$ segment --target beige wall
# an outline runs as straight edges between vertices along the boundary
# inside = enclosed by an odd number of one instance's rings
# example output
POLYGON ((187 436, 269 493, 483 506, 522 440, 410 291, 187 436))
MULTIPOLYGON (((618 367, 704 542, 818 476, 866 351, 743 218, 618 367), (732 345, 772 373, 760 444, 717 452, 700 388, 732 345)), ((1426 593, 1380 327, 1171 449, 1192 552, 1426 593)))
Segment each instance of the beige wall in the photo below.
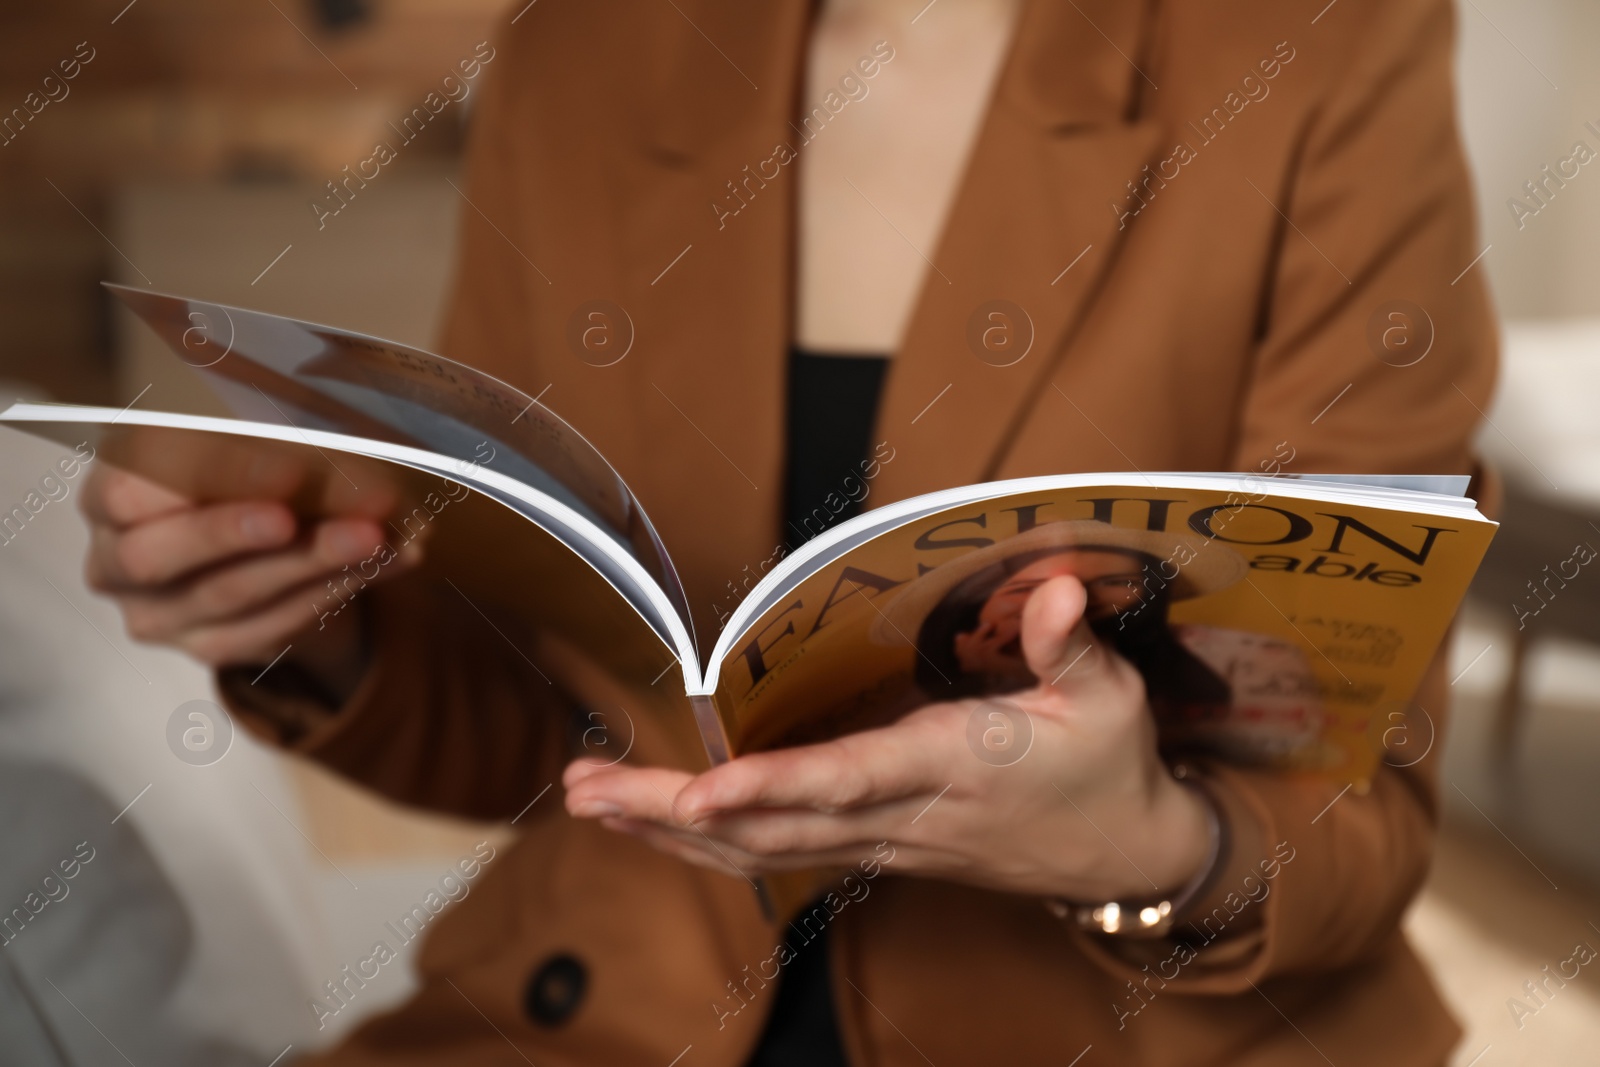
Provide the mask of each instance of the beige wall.
POLYGON ((1480 245, 1494 245, 1479 267, 1487 270, 1503 318, 1600 316, 1600 158, 1585 168, 1519 229, 1505 203, 1547 164, 1554 166, 1581 139, 1600 154, 1600 136, 1583 127, 1590 120, 1600 129, 1600 65, 1593 54, 1600 43, 1600 5, 1593 0, 1458 0, 1459 47, 1458 72, 1463 128, 1477 183, 1482 231, 1480 245))

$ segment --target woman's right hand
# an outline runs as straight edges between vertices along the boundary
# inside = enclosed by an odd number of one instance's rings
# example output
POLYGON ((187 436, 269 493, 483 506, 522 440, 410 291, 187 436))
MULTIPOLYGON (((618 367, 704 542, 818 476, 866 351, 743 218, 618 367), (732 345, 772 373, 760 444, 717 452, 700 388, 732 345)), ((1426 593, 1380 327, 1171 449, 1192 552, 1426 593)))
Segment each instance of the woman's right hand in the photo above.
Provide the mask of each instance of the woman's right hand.
MULTIPOLYGON (((365 669, 359 610, 336 610, 346 603, 326 584, 371 559, 386 538, 377 518, 354 516, 301 523, 287 505, 275 499, 202 504, 138 475, 98 462, 84 487, 81 503, 92 533, 86 573, 89 587, 112 597, 120 606, 128 634, 138 641, 174 646, 213 668, 270 663, 292 644, 295 659, 341 695, 353 691, 365 669)), ((421 543, 413 541, 379 571, 382 578, 410 569, 421 557, 421 543)), ((351 597, 348 585, 335 581, 343 597, 351 597)))

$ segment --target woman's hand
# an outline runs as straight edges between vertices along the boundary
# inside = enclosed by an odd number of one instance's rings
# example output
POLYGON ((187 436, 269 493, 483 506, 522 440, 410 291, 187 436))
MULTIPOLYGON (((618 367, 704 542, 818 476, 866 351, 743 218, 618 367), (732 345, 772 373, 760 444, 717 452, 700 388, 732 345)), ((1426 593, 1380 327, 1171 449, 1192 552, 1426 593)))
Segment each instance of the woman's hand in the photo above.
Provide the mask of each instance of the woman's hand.
POLYGON ((1076 578, 1058 577, 1038 588, 1023 610, 1022 647, 1038 686, 1002 697, 927 705, 889 727, 849 735, 828 743, 747 755, 695 777, 678 771, 574 762, 566 770, 567 808, 693 863, 744 875, 855 863, 884 840, 895 846, 894 870, 1013 892, 1091 901, 1151 898, 1178 889, 1199 872, 1210 846, 1206 803, 1173 779, 1157 755, 1154 725, 1137 670, 1095 638, 1084 620, 1085 590, 1076 578))
MULTIPOLYGON (((293 658, 319 676, 334 692, 352 691, 362 669, 357 611, 318 614, 317 604, 339 607, 325 583, 370 557, 385 536, 376 518, 357 516, 327 519, 304 531, 289 508, 277 498, 285 485, 262 485, 262 500, 203 505, 137 475, 97 463, 81 500, 91 531, 86 580, 92 589, 110 595, 120 607, 129 635, 140 641, 173 646, 212 667, 269 663, 292 642, 296 647, 293 658)), ((404 571, 420 559, 420 544, 407 545, 382 576, 404 571)), ((271 482, 293 477, 288 470, 271 482)))

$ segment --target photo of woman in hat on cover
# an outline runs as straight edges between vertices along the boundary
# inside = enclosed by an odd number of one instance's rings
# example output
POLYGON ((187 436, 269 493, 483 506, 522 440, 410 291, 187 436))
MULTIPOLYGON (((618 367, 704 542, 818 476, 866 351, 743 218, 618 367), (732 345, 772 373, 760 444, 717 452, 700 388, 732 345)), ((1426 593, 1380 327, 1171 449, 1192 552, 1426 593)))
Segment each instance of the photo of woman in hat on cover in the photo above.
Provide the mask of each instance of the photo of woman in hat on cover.
POLYGON ((1051 522, 939 565, 910 584, 885 610, 872 635, 884 644, 903 644, 915 634, 917 686, 932 699, 999 696, 1037 685, 1021 651, 1022 612, 1033 591, 1052 578, 1069 575, 1082 581, 1089 599, 1084 615, 1092 632, 1138 669, 1166 746, 1205 749, 1248 760, 1264 760, 1293 750, 1316 736, 1323 718, 1319 691, 1301 649, 1266 635, 1219 626, 1171 623, 1168 611, 1174 603, 1219 592, 1245 579, 1249 567, 1239 554, 1225 545, 1159 531, 1120 528, 1094 520, 1051 522))

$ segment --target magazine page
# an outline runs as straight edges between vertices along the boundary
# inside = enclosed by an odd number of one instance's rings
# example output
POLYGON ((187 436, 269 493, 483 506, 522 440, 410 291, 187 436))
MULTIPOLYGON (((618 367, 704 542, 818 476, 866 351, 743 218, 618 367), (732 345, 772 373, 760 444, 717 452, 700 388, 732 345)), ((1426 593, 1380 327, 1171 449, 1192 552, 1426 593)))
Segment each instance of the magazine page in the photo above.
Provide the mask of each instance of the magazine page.
MULTIPOLYGON (((421 540, 425 562, 419 572, 395 580, 434 582, 441 597, 464 597, 483 615, 489 640, 502 640, 531 657, 535 634, 556 633, 622 682, 648 686, 681 660, 689 685, 697 678, 690 637, 671 603, 640 565, 584 516, 499 472, 412 449, 317 431, 217 418, 66 405, 20 403, 0 413, 0 423, 74 447, 78 455, 140 474, 200 502, 281 499, 304 519, 356 515, 373 518, 391 534, 386 543, 307 600, 308 624, 340 610, 380 578, 403 546, 421 540)), ((664 688, 681 694, 681 684, 670 674, 664 688)))
POLYGON ((734 753, 815 741, 890 721, 924 703, 961 698, 994 700, 1037 683, 1020 657, 1020 615, 1029 591, 1055 575, 1074 574, 1088 587, 1090 627, 1143 674, 1164 748, 1360 782, 1375 769, 1389 713, 1405 710, 1495 530, 1467 501, 1395 489, 1195 475, 1132 476, 1118 484, 1093 484, 1084 478, 1036 479, 957 491, 935 511, 916 501, 901 502, 899 521, 870 512, 828 534, 844 551, 823 545, 757 590, 708 669, 707 680, 734 753))
POLYGON ((108 284, 107 288, 162 338, 174 355, 196 371, 239 418, 348 434, 418 447, 458 461, 496 470, 559 500, 579 512, 626 547, 661 586, 685 621, 692 626, 680 580, 655 530, 621 477, 581 434, 535 398, 494 377, 448 359, 388 341, 276 315, 108 284))

